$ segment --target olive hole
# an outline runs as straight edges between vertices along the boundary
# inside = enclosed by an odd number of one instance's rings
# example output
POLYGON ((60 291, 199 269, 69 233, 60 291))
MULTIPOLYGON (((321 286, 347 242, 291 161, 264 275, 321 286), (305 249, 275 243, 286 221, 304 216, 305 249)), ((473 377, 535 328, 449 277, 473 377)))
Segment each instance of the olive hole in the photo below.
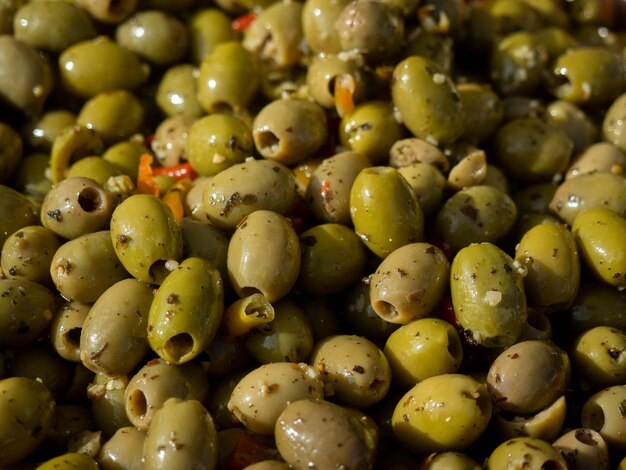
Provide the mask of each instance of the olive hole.
POLYGON ((395 306, 388 302, 384 301, 377 301, 373 306, 376 312, 384 319, 391 322, 395 318, 399 315, 399 314, 395 306))
POLYGON ((148 272, 149 276, 155 283, 160 284, 170 272, 166 267, 166 260, 156 260, 150 267, 148 272))
POLYGON ((605 422, 605 418, 604 413, 602 409, 598 404, 594 403, 589 404, 588 422, 586 427, 590 428, 596 431, 600 431, 603 427, 605 422))
POLYGON ((369 390, 373 391, 376 396, 382 396, 385 392, 387 388, 388 384, 389 383, 383 380, 375 379, 370 385, 369 390))
POLYGON ((449 353, 453 358, 458 359, 462 358, 462 346, 457 336, 456 336, 448 332, 448 344, 447 348, 449 353))
POLYGON ((280 139, 272 132, 268 130, 257 133, 258 139, 259 147, 269 153, 274 154, 278 151, 280 143, 280 139))
POLYGON ((568 76, 564 74, 558 73, 552 75, 553 86, 556 88, 562 88, 563 90, 564 91, 570 88, 571 88, 571 83, 568 76))
POLYGON ((129 394, 128 399, 129 405, 127 409, 129 413, 140 419, 144 418, 148 410, 148 406, 145 394, 140 389, 135 389, 129 394))
POLYGON ((92 212, 100 208, 102 203, 102 200, 98 191, 94 188, 89 187, 82 189, 78 195, 78 203, 83 211, 88 212, 92 212))
POLYGON ((333 76, 328 82, 328 91, 330 95, 334 97, 336 81, 337 80, 337 76, 333 76))
POLYGON ((575 433, 575 438, 580 442, 586 445, 591 446, 597 446, 598 442, 592 433, 585 429, 578 429, 575 433))
POLYGON ((270 321, 274 318, 274 314, 273 307, 269 303, 265 302, 261 294, 254 294, 252 299, 250 301, 245 307, 244 312, 246 316, 264 319, 268 319, 270 321))
POLYGON ((559 470, 563 467, 562 466, 559 462, 552 460, 548 460, 542 464, 540 468, 543 470, 559 470))
POLYGON ((66 346, 71 349, 78 349, 80 346, 80 339, 82 328, 73 328, 66 332, 63 336, 63 341, 66 346))
POLYGON ((194 343, 192 336, 188 333, 180 333, 173 336, 166 341, 164 345, 164 349, 168 356, 175 362, 179 362, 184 357, 193 351, 194 343))

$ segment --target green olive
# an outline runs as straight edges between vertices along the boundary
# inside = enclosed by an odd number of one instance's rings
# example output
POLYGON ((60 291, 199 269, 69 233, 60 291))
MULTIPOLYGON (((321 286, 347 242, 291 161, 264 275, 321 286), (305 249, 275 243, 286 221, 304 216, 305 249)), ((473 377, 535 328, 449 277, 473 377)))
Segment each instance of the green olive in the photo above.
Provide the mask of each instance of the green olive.
POLYGON ((520 215, 531 213, 545 214, 550 212, 550 203, 558 186, 557 183, 550 182, 548 183, 538 183, 524 186, 513 194, 513 199, 520 215))
POLYGON ((76 362, 80 362, 80 338, 84 322, 91 307, 91 304, 66 301, 56 313, 52 320, 50 327, 50 337, 52 345, 59 356, 69 361, 76 362))
POLYGON ((585 174, 589 174, 599 172, 607 172, 619 175, 626 174, 626 155, 614 145, 607 142, 598 142, 585 147, 584 151, 577 156, 571 164, 566 175, 566 179, 568 179, 585 174))
POLYGON ((125 409, 125 389, 129 382, 126 376, 118 377, 111 379, 97 373, 87 388, 87 397, 89 398, 94 419, 98 427, 107 438, 113 435, 120 428, 132 426, 132 424, 127 416, 125 409))
POLYGON ((502 439, 509 439, 521 436, 527 436, 540 439, 550 442, 556 438, 562 430, 565 422, 567 407, 565 395, 562 395, 551 404, 533 415, 533 413, 520 415, 512 413, 496 413, 494 416, 494 429, 502 439))
POLYGON ((411 187, 398 171, 390 167, 373 167, 364 169, 358 174, 352 186, 350 194, 350 214, 356 232, 370 250, 378 256, 384 258, 396 249, 407 244, 420 241, 423 236, 424 225, 423 214, 415 195, 411 187))
POLYGON ((26 196, 4 185, 0 185, 0 244, 3 244, 10 235, 19 229, 26 226, 35 224, 37 219, 34 206, 26 196))
POLYGON ((78 177, 90 179, 103 186, 106 185, 110 178, 114 178, 122 174, 119 168, 109 161, 99 156, 84 157, 73 163, 66 173, 66 178, 70 179, 78 177))
POLYGON ((491 87, 480 83, 460 83, 457 87, 458 94, 464 110, 465 123, 462 137, 467 140, 476 144, 482 142, 487 138, 495 131, 502 120, 503 116, 503 108, 502 103, 497 93, 492 90, 491 87))
POLYGON ((572 361, 582 379, 589 383, 595 388, 599 388, 622 384, 626 373, 626 335, 623 331, 607 326, 599 326, 586 331, 576 338, 572 347, 572 361))
POLYGON ((392 417, 392 429, 397 440, 408 449, 421 454, 446 451, 461 451, 471 446, 485 430, 492 414, 492 404, 486 389, 482 384, 468 376, 457 374, 443 374, 428 378, 418 383, 405 394, 397 404, 392 417))
MULTIPOLYGON (((421 6, 421 12, 422 23, 427 23, 432 22, 433 27, 427 26, 422 28, 418 28, 411 32, 406 39, 406 45, 402 52, 408 56, 420 56, 428 59, 437 64, 441 70, 448 74, 451 73, 454 65, 454 40, 450 35, 437 32, 438 25, 434 25, 434 23, 427 13, 433 14, 436 9, 435 4, 421 6)), ((387 4, 396 1, 403 1, 410 2, 415 0, 385 0, 387 4)), ((445 24, 446 20, 442 20, 445 24)))
POLYGON ((575 468, 585 468, 601 470, 606 470, 610 469, 609 451, 606 443, 602 437, 598 432, 588 428, 576 428, 560 436, 557 440, 553 442, 553 445, 566 460, 569 463, 573 464, 575 468))
POLYGON ((80 42, 64 50, 59 57, 59 66, 62 84, 74 95, 85 98, 90 98, 102 92, 118 89, 132 90, 144 83, 148 79, 149 71, 132 52, 106 37, 99 37, 92 40, 80 42))
POLYGON ((3 246, 0 258, 0 266, 4 275, 10 279, 27 279, 45 285, 49 285, 51 281, 49 267, 54 254, 61 244, 59 239, 52 230, 39 226, 26 226, 10 235, 3 246))
POLYGON ((25 136, 25 140, 34 150, 50 151, 52 144, 59 133, 65 128, 74 124, 76 117, 74 113, 67 109, 57 109, 53 110, 45 111, 43 113, 30 120, 23 130, 25 136))
POLYGON ((46 173, 49 166, 49 155, 45 153, 32 153, 24 157, 21 161, 14 176, 13 183, 14 188, 26 195, 31 197, 38 201, 42 201, 46 194, 52 187, 52 181, 46 177, 46 173))
POLYGON ((422 464, 423 470, 442 470, 446 469, 453 470, 478 470, 482 467, 473 459, 464 454, 457 452, 450 451, 448 452, 442 452, 429 455, 422 464))
POLYGON ((626 395, 626 388, 623 384, 619 384, 605 388, 597 392, 587 399, 582 408, 580 417, 580 421, 583 427, 590 428, 598 432, 612 449, 618 449, 621 453, 626 447, 626 425, 623 420, 621 411, 626 395))
POLYGON ((131 139, 131 140, 122 141, 107 148, 107 149, 102 155, 103 159, 111 163, 116 167, 124 174, 128 175, 133 182, 137 180, 139 161, 142 154, 149 153, 148 149, 142 142, 136 141, 131 139))
POLYGON ((104 143, 98 132, 78 124, 65 128, 58 134, 53 143, 50 158, 51 180, 55 184, 67 177, 67 173, 73 161, 89 156, 99 155, 103 152, 104 143))
POLYGON ((116 253, 120 261, 131 275, 144 282, 161 283, 170 270, 167 264, 170 260, 178 261, 182 255, 182 231, 170 208, 162 201, 152 195, 137 194, 123 201, 114 211, 111 218, 111 236, 116 253))
POLYGON ((302 29, 304 38, 313 52, 331 54, 340 52, 341 48, 338 33, 335 24, 344 7, 349 3, 349 0, 305 0, 302 12, 302 29))
POLYGON ((520 336, 527 320, 527 309, 522 276, 520 269, 506 253, 492 243, 480 243, 470 245, 460 250, 452 261, 450 286, 452 302, 455 313, 467 339, 471 341, 487 347, 512 346, 520 336))
POLYGON ((238 34, 231 26, 231 20, 227 14, 222 10, 215 8, 202 8, 194 12, 188 21, 188 27, 190 38, 191 55, 195 64, 200 64, 212 51, 218 44, 238 39, 238 34))
POLYGON ((562 130, 570 139, 574 146, 574 153, 580 153, 597 140, 599 131, 596 125, 592 120, 591 117, 573 103, 563 100, 556 100, 548 105, 545 110, 548 123, 562 130))
POLYGON ((164 280, 154 296, 148 315, 148 341, 153 350, 161 357, 170 363, 179 364, 187 362, 197 356, 209 345, 216 333, 221 320, 224 307, 224 289, 220 273, 206 259, 194 257, 185 259, 164 280))
POLYGON ((438 168, 432 164, 417 162, 398 168, 399 173, 405 178, 416 194, 417 200, 426 218, 433 216, 442 207, 444 200, 444 192, 446 185, 446 179, 438 168))
MULTIPOLYGON (((315 58, 308 68, 306 79, 309 93, 316 102, 325 108, 334 110, 337 106, 336 88, 339 83, 346 87, 353 87, 352 98, 354 102, 359 102, 363 97, 366 87, 366 80, 364 72, 360 69, 356 60, 347 60, 335 55, 326 55, 315 58)), ((308 5, 314 4, 316 0, 305 3, 305 12, 308 5)), ((340 4, 343 2, 337 1, 331 4, 340 4)))
POLYGON ((143 446, 146 436, 146 432, 130 426, 118 429, 112 437, 103 443, 96 457, 100 469, 107 470, 115 470, 115 466, 121 466, 130 470, 139 470, 142 464, 143 446))
POLYGON ((565 460, 558 451, 547 442, 540 439, 528 437, 517 437, 506 441, 495 448, 488 458, 487 465, 487 470, 495 470, 509 467, 513 468, 525 465, 528 469, 537 470, 548 467, 557 470, 566 470, 568 467, 565 460))
POLYGON ((602 125, 602 135, 604 139, 613 144, 622 151, 626 153, 626 139, 623 134, 624 124, 624 117, 626 113, 626 93, 623 93, 612 102, 604 117, 602 125))
POLYGON ((391 88, 393 103, 397 108, 404 123, 414 136, 433 143, 450 144, 460 137, 464 130, 464 110, 456 88, 449 77, 433 62, 418 56, 411 56, 398 64, 394 69, 391 88))
POLYGON ((105 0, 101 1, 93 0, 76 0, 77 5, 85 10, 95 19, 106 24, 116 24, 121 22, 134 12, 137 6, 138 0, 105 0))
POLYGON ((179 114, 192 117, 199 117, 204 113, 197 99, 197 77, 199 72, 198 68, 190 64, 179 64, 171 67, 164 73, 159 83, 156 96, 156 101, 158 106, 165 115, 172 116, 179 114))
POLYGON ((20 377, 12 377, 0 381, 0 465, 5 466, 18 462, 37 448, 47 436, 52 426, 55 407, 55 403, 51 394, 44 385, 32 379, 20 377))

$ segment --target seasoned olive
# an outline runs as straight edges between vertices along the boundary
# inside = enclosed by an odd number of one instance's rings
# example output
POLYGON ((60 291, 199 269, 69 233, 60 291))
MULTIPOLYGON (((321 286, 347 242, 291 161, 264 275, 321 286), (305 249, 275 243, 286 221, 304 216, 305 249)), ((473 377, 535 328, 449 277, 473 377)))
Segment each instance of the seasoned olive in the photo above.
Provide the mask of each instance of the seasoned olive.
POLYGON ((572 361, 580 378, 595 388, 605 387, 622 384, 626 375, 626 333, 618 329, 606 326, 599 326, 586 331, 576 338, 573 344, 571 353, 572 361))
POLYGON ((540 439, 528 437, 517 437, 506 441, 495 448, 489 457, 487 463, 487 470, 495 470, 503 468, 512 468, 524 466, 530 469, 537 470, 548 468, 559 470, 566 470, 568 467, 566 462, 557 449, 552 446, 547 442, 540 439))
POLYGON ((52 230, 44 227, 34 225, 24 227, 10 235, 3 245, 0 257, 0 266, 4 275, 11 279, 27 279, 45 285, 49 285, 51 281, 49 267, 55 253, 62 243, 52 230))
POLYGON ((140 430, 134 427, 124 427, 117 430, 113 436, 102 445, 96 458, 100 469, 105 470, 117 470, 120 466, 128 470, 141 470, 142 466, 143 443, 146 435, 145 431, 140 430))
POLYGON ((597 470, 607 470, 610 468, 609 455, 609 451, 606 443, 599 433, 589 428, 576 428, 560 436, 557 440, 553 442, 553 446, 558 450, 572 468, 576 470, 590 469, 597 470))

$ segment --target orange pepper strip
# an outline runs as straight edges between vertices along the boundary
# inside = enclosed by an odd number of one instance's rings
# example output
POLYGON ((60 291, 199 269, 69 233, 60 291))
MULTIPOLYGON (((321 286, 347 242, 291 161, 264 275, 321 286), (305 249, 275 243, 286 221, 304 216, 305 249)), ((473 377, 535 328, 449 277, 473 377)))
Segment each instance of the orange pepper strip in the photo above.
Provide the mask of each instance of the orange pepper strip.
POLYGON ((354 78, 349 74, 343 74, 338 76, 335 80, 334 97, 336 110, 340 117, 350 114, 354 110, 355 106, 354 100, 355 84, 354 78))
POLYGON ((171 209, 177 221, 181 221, 184 216, 184 198, 191 185, 191 181, 188 177, 179 181, 166 192, 162 199, 171 209))
POLYGON ((152 164, 153 158, 151 155, 146 153, 141 155, 139 163, 137 183, 137 193, 144 194, 150 194, 155 196, 159 196, 159 189, 153 178, 152 164))

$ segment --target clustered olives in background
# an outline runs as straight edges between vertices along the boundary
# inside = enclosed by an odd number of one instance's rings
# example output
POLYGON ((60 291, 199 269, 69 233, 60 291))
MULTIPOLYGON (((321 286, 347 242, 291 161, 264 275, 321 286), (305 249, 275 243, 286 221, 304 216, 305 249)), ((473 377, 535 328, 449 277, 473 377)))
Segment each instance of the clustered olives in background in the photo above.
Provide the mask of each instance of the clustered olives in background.
POLYGON ((353 469, 626 469, 626 32, 626 1, 616 0, 4 0, 0 4, 0 467, 4 469, 353 469))

